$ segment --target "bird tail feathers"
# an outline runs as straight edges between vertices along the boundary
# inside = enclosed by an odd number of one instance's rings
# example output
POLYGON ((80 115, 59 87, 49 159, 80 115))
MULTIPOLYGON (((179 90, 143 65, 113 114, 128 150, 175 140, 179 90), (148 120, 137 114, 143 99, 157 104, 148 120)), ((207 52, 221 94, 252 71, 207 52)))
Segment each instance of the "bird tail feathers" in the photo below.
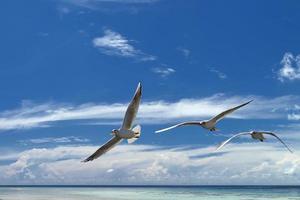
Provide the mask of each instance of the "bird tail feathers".
POLYGON ((127 139, 127 141, 129 144, 134 143, 138 138, 139 140, 139 138, 141 134, 141 127, 142 126, 139 125, 135 126, 133 129, 132 127, 132 131, 135 133, 135 137, 130 139, 127 139))

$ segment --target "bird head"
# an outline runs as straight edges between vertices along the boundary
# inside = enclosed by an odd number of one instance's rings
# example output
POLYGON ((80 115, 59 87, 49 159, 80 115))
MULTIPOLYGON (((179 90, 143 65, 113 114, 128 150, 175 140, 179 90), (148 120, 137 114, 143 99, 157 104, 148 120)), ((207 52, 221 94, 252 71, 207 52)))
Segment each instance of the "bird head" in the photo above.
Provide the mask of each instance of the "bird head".
POLYGON ((118 130, 117 129, 113 129, 111 132, 111 135, 116 136, 118 132, 118 130))

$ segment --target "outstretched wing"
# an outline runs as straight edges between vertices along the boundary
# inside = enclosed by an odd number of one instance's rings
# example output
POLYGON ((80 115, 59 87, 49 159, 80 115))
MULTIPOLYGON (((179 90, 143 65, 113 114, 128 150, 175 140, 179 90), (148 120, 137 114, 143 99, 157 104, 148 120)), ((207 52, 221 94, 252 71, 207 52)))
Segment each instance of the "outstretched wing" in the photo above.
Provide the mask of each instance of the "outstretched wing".
POLYGON ((288 150, 289 151, 292 153, 294 152, 286 145, 288 144, 285 144, 275 133, 269 132, 264 132, 266 131, 260 133, 267 134, 273 136, 279 140, 288 150))
POLYGON ((221 113, 209 120, 210 121, 214 122, 215 123, 222 119, 227 115, 244 106, 248 104, 254 100, 250 100, 252 101, 249 101, 245 103, 235 107, 227 110, 221 113))
POLYGON ((157 133, 158 133, 166 131, 177 127, 189 125, 200 125, 200 122, 194 121, 189 121, 191 122, 186 122, 180 123, 170 127, 156 131, 154 132, 157 133))
POLYGON ((123 121, 122 128, 122 129, 126 129, 128 130, 130 129, 138 111, 139 106, 142 93, 142 87, 140 82, 137 87, 136 91, 133 98, 128 107, 123 121))
POLYGON ((94 161, 92 160, 96 159, 111 149, 115 146, 122 141, 122 138, 116 136, 111 139, 105 144, 99 148, 96 152, 89 157, 82 162, 94 161))
POLYGON ((243 133, 239 133, 235 135, 223 142, 217 147, 216 151, 220 149, 233 139, 242 135, 247 135, 252 133, 249 132, 241 132, 243 133))

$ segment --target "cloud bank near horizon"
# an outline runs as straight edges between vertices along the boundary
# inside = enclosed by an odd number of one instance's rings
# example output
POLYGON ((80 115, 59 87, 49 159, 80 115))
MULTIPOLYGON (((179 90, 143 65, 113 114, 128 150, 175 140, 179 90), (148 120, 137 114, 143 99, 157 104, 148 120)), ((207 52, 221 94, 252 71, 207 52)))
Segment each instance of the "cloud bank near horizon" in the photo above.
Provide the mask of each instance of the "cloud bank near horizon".
POLYGON ((31 149, 10 155, 0 156, 0 161, 10 161, 9 163, 0 165, 0 181, 7 184, 91 184, 100 185, 105 184, 110 185, 127 184, 125 185, 136 184, 198 184, 220 184, 297 184, 300 180, 300 175, 296 172, 300 170, 300 157, 296 154, 291 154, 288 152, 277 143, 244 143, 228 145, 224 150, 214 153, 215 147, 195 147, 191 146, 173 147, 146 145, 122 145, 118 146, 102 157, 92 162, 86 163, 79 162, 98 148, 97 146, 61 146, 53 148, 31 149))

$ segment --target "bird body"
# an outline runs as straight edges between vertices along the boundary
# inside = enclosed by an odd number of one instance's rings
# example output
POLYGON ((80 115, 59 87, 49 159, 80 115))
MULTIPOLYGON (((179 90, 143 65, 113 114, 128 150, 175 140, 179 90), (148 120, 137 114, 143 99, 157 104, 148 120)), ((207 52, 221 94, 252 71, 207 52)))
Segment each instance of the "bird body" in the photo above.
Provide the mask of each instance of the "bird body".
POLYGON ((266 139, 263 134, 262 132, 251 131, 250 133, 252 138, 256 140, 260 140, 262 142, 266 139))
POLYGON ((214 126, 216 126, 216 123, 214 121, 208 120, 206 121, 202 121, 200 122, 200 126, 211 131, 215 131, 218 129, 214 126))
POLYGON ((132 130, 124 129, 116 129, 118 130, 113 130, 113 135, 114 135, 123 139, 130 139, 136 137, 139 133, 140 132, 136 132, 132 130))

